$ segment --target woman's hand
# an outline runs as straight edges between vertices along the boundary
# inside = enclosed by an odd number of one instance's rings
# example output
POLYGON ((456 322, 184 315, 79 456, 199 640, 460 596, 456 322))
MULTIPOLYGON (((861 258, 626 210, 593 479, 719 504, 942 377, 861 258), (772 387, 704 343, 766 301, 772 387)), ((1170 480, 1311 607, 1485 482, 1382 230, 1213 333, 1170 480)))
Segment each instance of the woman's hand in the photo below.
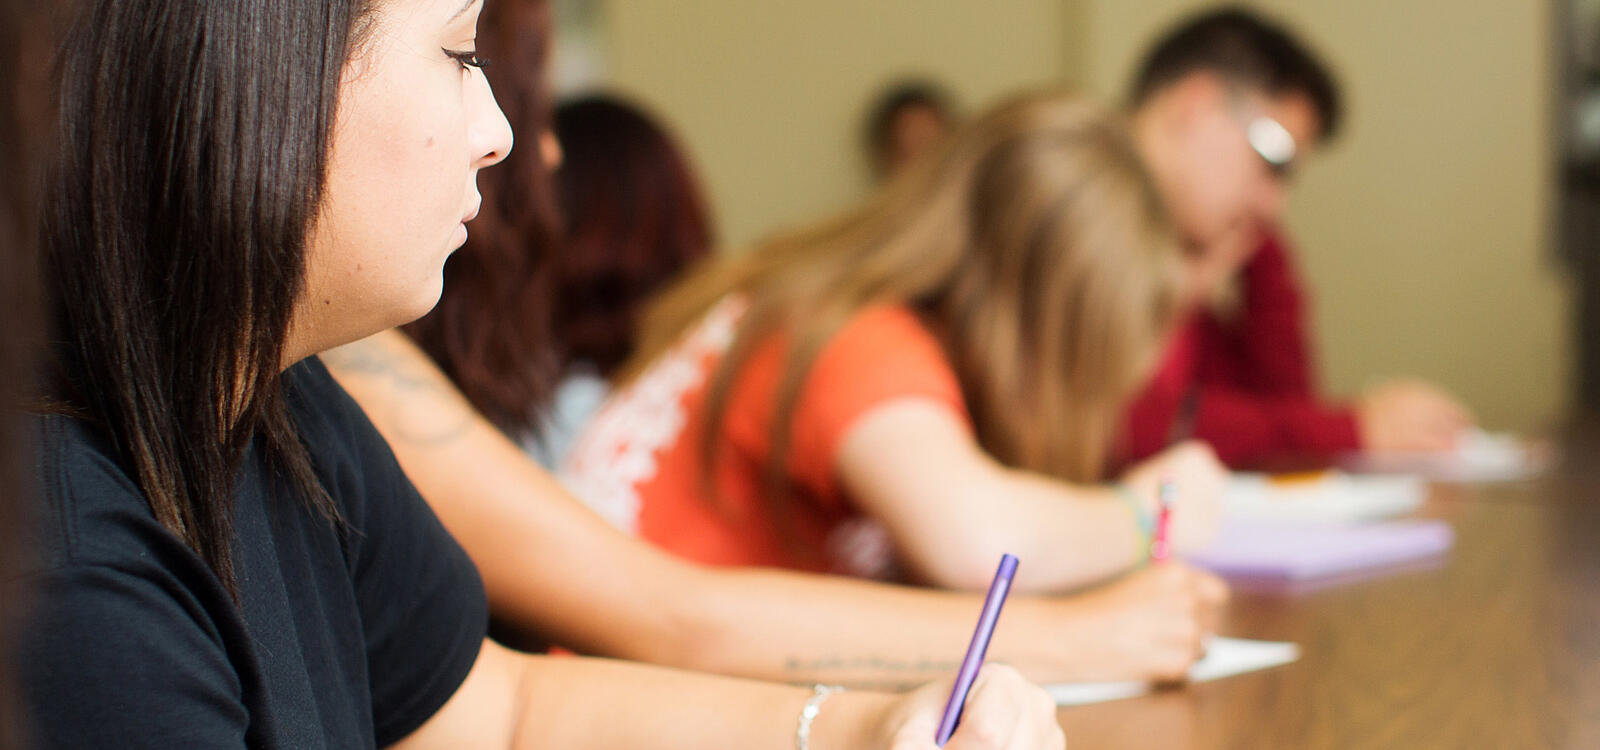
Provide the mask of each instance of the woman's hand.
POLYGON ((1173 561, 1146 567, 1099 588, 1085 592, 1064 602, 1072 608, 1057 637, 1068 641, 1060 645, 1074 651, 1073 681, 1137 680, 1160 683, 1183 680, 1192 664, 1202 655, 1204 644, 1215 632, 1229 594, 1227 586, 1214 575, 1173 561))
POLYGON ((1122 482, 1144 503, 1150 518, 1155 519, 1160 486, 1163 481, 1172 481, 1174 494, 1171 511, 1170 541, 1175 549, 1181 552, 1191 552, 1205 549, 1215 538, 1220 523, 1221 497, 1229 478, 1229 472, 1220 462, 1209 445, 1198 441, 1188 441, 1177 445, 1135 466, 1124 475, 1122 482))
MULTIPOLYGON (((968 696, 959 726, 945 748, 949 750, 1058 750, 1065 747, 1064 735, 1057 720, 1055 703, 1043 690, 1024 679, 1016 670, 1004 665, 986 664, 980 672, 968 696)), ((953 678, 928 684, 905 695, 887 706, 882 723, 885 741, 876 745, 893 750, 934 750, 936 732, 952 687, 953 678)))

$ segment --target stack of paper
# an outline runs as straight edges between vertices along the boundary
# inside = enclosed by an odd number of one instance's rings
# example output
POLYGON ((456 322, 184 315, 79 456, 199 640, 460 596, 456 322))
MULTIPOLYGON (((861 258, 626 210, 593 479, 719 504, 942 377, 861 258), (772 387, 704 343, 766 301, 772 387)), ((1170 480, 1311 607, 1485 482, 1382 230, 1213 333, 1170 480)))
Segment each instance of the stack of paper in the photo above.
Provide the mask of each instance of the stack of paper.
MULTIPOLYGON (((1299 658, 1299 649, 1295 644, 1216 637, 1208 643, 1205 657, 1191 666, 1188 677, 1190 682, 1204 682, 1289 663, 1299 658)), ((1150 692, 1152 686, 1148 683, 1136 681, 1122 682, 1062 683, 1045 686, 1059 706, 1081 705, 1130 698, 1150 692)))
POLYGON ((1548 469, 1553 462, 1553 454, 1548 446, 1528 442, 1510 434, 1493 434, 1474 429, 1463 437, 1455 451, 1436 454, 1352 454, 1341 460, 1340 465, 1347 470, 1367 473, 1412 474, 1432 481, 1449 482, 1494 482, 1523 480, 1537 477, 1548 469))
POLYGON ((1398 475, 1356 476, 1340 472, 1321 472, 1309 478, 1288 480, 1257 474, 1235 474, 1223 495, 1223 516, 1230 521, 1261 521, 1307 523, 1354 523, 1394 517, 1414 511, 1424 503, 1428 489, 1425 481, 1418 477, 1398 475))

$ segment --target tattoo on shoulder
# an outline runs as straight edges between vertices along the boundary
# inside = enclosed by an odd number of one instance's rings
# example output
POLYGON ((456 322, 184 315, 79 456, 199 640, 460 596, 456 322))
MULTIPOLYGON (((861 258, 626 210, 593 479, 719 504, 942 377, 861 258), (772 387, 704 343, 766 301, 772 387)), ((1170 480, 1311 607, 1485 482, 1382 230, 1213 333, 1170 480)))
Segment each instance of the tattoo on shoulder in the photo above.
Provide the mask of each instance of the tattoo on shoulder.
POLYGON ((424 374, 415 372, 402 359, 379 343, 369 340, 360 340, 323 352, 320 357, 330 369, 347 373, 377 377, 388 380, 393 384, 409 389, 438 389, 438 385, 424 374))
POLYGON ((381 380, 394 390, 395 397, 383 403, 374 403, 372 397, 356 399, 391 437, 419 444, 438 444, 448 442, 464 434, 472 421, 471 408, 449 382, 441 382, 441 375, 408 361, 406 357, 389 350, 380 342, 361 340, 321 353, 322 360, 336 374, 356 375, 381 380), (428 408, 416 408, 425 403, 428 408))

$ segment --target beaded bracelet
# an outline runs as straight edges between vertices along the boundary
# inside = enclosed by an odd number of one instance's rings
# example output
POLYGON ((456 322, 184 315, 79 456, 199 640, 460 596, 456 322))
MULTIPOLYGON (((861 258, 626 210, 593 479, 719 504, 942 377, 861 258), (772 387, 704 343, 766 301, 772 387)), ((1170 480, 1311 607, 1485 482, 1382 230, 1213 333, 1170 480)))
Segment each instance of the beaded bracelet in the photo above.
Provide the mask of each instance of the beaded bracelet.
POLYGON ((1148 560, 1153 539, 1155 520, 1137 493, 1129 486, 1121 482, 1113 484, 1113 488, 1117 496, 1128 509, 1133 516, 1139 536, 1139 552, 1138 556, 1140 560, 1148 560))

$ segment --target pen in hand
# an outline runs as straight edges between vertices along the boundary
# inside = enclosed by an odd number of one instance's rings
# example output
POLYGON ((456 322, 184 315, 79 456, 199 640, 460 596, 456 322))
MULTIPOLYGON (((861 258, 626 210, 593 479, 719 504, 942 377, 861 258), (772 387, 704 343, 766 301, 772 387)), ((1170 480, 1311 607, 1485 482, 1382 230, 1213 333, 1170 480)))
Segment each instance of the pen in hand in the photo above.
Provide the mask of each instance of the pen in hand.
POLYGON ((981 615, 962 663, 939 725, 935 739, 938 746, 943 747, 951 737, 959 723, 964 704, 984 660, 985 655, 1014 576, 1018 562, 1015 556, 1004 553, 994 579, 988 591, 981 615))
POLYGON ((1173 495, 1176 487, 1170 477, 1162 480, 1158 492, 1159 507, 1151 546, 1150 555, 1153 562, 1165 562, 1170 558, 1171 550, 1169 534, 1173 495))

